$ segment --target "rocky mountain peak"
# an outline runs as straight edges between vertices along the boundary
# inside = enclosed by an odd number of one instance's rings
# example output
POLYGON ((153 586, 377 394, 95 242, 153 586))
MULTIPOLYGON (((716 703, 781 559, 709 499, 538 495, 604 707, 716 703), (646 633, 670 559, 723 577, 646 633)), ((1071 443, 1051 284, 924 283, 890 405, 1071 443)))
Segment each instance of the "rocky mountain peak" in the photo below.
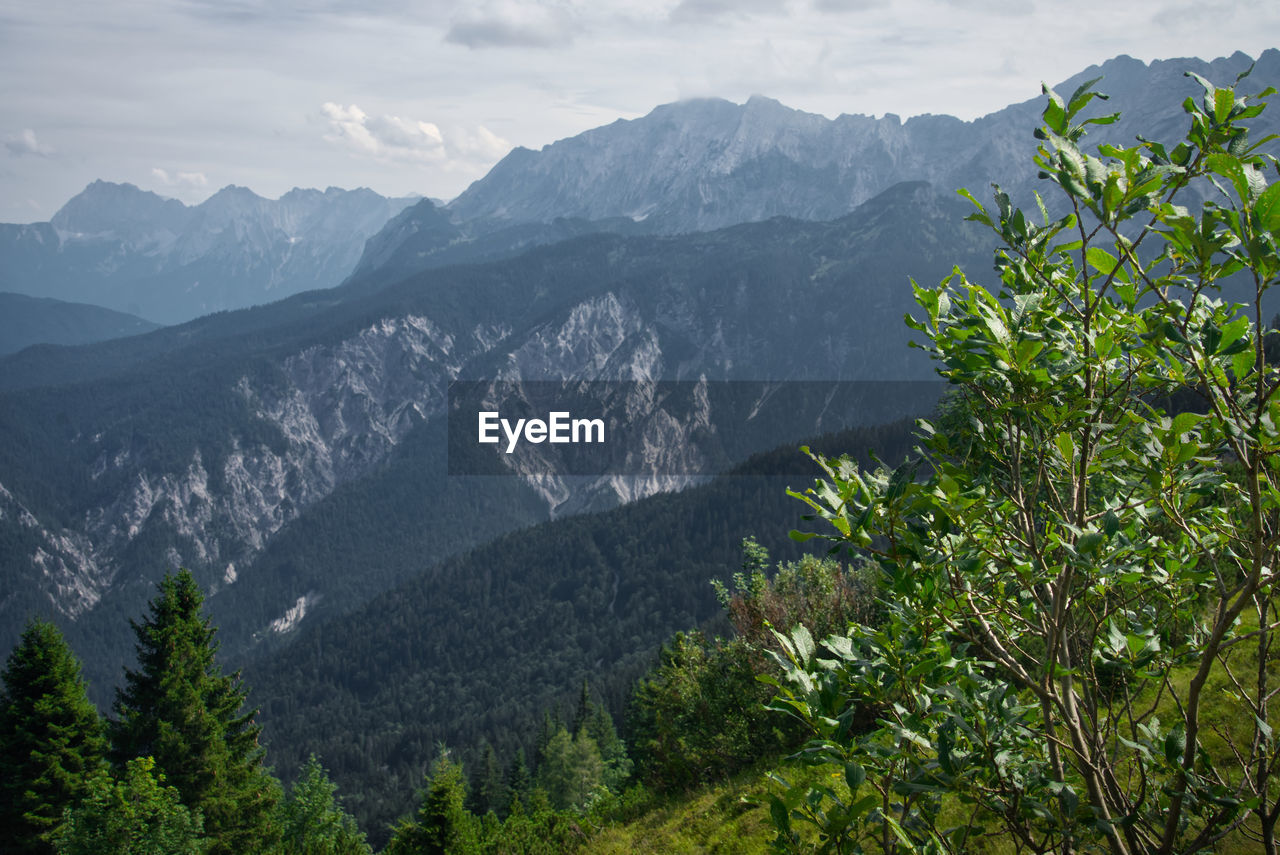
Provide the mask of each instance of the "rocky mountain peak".
POLYGON ((162 229, 173 230, 186 220, 188 209, 182 202, 162 197, 153 192, 145 191, 130 183, 118 183, 96 180, 65 204, 51 219, 51 223, 59 232, 72 235, 113 235, 125 237, 162 229))
POLYGON ((241 308, 308 289, 336 286, 351 272, 367 239, 416 198, 387 199, 366 188, 350 191, 330 186, 324 191, 295 188, 276 200, 264 198, 245 186, 227 185, 194 207, 124 183, 93 181, 56 214, 49 229, 0 224, 0 283, 10 292, 101 306, 162 323, 175 323, 220 310, 241 308))

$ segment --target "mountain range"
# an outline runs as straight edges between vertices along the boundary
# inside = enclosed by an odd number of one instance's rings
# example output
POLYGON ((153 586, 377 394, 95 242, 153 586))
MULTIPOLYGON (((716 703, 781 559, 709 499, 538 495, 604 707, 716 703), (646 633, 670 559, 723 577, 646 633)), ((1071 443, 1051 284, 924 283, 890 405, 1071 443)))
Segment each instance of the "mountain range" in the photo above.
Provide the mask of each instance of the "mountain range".
MULTIPOLYGON (((1038 176, 1030 158, 1041 99, 1033 98, 968 122, 946 115, 898 116, 841 115, 834 120, 797 110, 759 95, 740 105, 719 99, 696 99, 661 106, 637 120, 620 120, 539 149, 516 148, 448 205, 432 199, 384 198, 368 190, 293 190, 276 200, 263 199, 244 187, 228 186, 193 208, 124 183, 93 182, 46 223, 0 226, 0 290, 98 305, 169 325, 214 312, 244 308, 345 281, 370 290, 419 270, 501 257, 587 233, 672 234, 712 229, 779 216, 819 221, 840 217, 900 181, 924 181, 946 191, 966 187, 980 196, 996 180, 1021 204, 1031 207, 1038 176)), ((1098 139, 1130 144, 1138 131, 1158 140, 1176 137, 1181 114, 1168 108, 1198 91, 1187 70, 1223 82, 1253 67, 1253 89, 1280 78, 1280 51, 1271 48, 1254 60, 1240 52, 1211 62, 1190 58, 1143 63, 1124 55, 1084 70, 1054 87, 1064 96, 1096 77, 1121 121, 1095 131, 1098 139)), ((1257 135, 1280 131, 1280 117, 1265 113, 1256 124, 1257 135)))
POLYGON ((365 241, 414 198, 388 199, 366 189, 293 190, 276 200, 265 199, 242 187, 228 186, 192 208, 130 185, 96 181, 64 205, 49 222, 23 225, 0 224, 0 290, 102 306, 165 324, 178 323, 206 314, 274 301, 300 291, 336 286, 348 275, 363 249, 365 241))
MULTIPOLYGON (((560 381, 644 379, 905 381, 903 397, 919 405, 918 381, 930 378, 926 359, 906 347, 906 329, 893 322, 912 306, 903 269, 937 280, 957 261, 982 267, 986 250, 977 228, 963 221, 964 204, 920 184, 903 184, 832 223, 777 220, 682 236, 590 235, 500 261, 430 270, 366 296, 326 303, 304 294, 271 309, 278 321, 264 331, 175 327, 135 338, 49 354, 26 352, 9 359, 18 368, 38 358, 56 376, 61 355, 71 370, 90 362, 104 374, 91 380, 8 390, 0 430, 0 529, 9 531, 2 562, 10 595, 0 606, 6 626, 17 627, 23 613, 49 601, 82 632, 137 608, 160 567, 189 566, 219 599, 240 603, 225 626, 227 650, 247 649, 299 600, 326 601, 310 614, 349 607, 425 566, 413 543, 431 544, 438 558, 510 527, 642 497, 675 484, 657 474, 574 482, 536 478, 450 479, 444 466, 447 383, 459 377, 560 381), (296 544, 292 530, 325 556, 310 567, 272 548, 275 540, 296 544), (374 563, 353 577, 334 566, 337 553, 374 563), (134 361, 118 354, 143 347, 151 358, 134 361), (368 518, 387 496, 400 503, 368 518)), ((842 428, 859 420, 857 413, 790 413, 739 454, 766 449, 782 439, 842 428)), ((88 663, 95 676, 111 674, 125 641, 97 640, 88 663)), ((740 433, 742 415, 733 410, 708 416, 720 432, 740 433)), ((896 404, 871 410, 880 420, 905 414, 896 404)), ((685 422, 688 411, 665 412, 669 424, 685 422)))
MULTIPOLYGON (((84 659, 96 699, 103 704, 131 653, 129 627, 165 571, 189 566, 207 594, 227 658, 260 678, 269 736, 291 760, 303 749, 286 734, 328 721, 348 735, 367 706, 405 711, 406 695, 360 684, 360 660, 379 644, 405 652, 400 677, 444 696, 483 669, 488 692, 503 679, 489 664, 504 656, 549 657, 540 699, 571 689, 585 668, 633 667, 633 651, 710 612, 689 590, 727 568, 729 546, 753 525, 772 525, 777 506, 726 491, 724 479, 674 499, 660 495, 707 481, 653 467, 575 477, 537 471, 533 458, 495 454, 466 477, 448 473, 450 383, 504 381, 498 409, 522 400, 535 380, 591 397, 584 383, 863 382, 869 397, 835 406, 791 406, 762 393, 747 409, 706 399, 595 398, 604 413, 654 426, 653 451, 693 422, 702 425, 689 454, 725 453, 733 461, 806 437, 925 413, 939 393, 927 358, 912 348, 901 317, 914 308, 909 277, 931 285, 959 266, 975 279, 990 278, 993 236, 963 218, 972 209, 952 192, 999 181, 1025 202, 1038 181, 1030 160, 1041 97, 968 123, 947 116, 824 119, 757 97, 742 105, 716 100, 680 102, 542 148, 515 151, 451 203, 386 199, 368 191, 294 191, 274 202, 233 186, 192 208, 125 185, 94 183, 45 224, 0 227, 0 287, 125 309, 173 326, 84 346, 27 348, 0 361, 0 649, 12 644, 29 614, 52 614, 84 659), (561 615, 581 641, 477 632, 499 617, 502 586, 525 591, 522 602, 548 626, 561 615), (716 535, 670 537, 675 506, 716 535), (363 632, 384 617, 401 633, 363 632), (716 503, 742 500, 746 510, 722 513, 716 503), (539 583, 520 587, 523 559, 539 583), (310 692, 281 693, 319 674, 310 692), (687 549, 707 549, 714 569, 687 549)), ((1102 128, 1102 139, 1129 140, 1138 130, 1171 135, 1185 120, 1176 105, 1197 89, 1184 70, 1230 81, 1254 61, 1240 53, 1221 60, 1142 63, 1122 56, 1058 85, 1064 94, 1097 75, 1125 120, 1102 128)), ((420 710, 411 732, 366 733, 368 762, 395 756, 404 777, 426 761, 436 738, 474 739, 450 727, 444 704, 420 710)), ((1248 89, 1280 81, 1280 50, 1258 57, 1248 89)), ((1258 132, 1280 130, 1280 116, 1264 114, 1258 132)))

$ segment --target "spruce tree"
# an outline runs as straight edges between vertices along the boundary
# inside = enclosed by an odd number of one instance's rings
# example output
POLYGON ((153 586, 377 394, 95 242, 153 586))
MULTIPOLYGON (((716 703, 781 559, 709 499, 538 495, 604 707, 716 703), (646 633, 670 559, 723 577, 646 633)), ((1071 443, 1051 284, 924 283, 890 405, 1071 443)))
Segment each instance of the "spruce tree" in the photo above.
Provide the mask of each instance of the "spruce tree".
POLYGON ((479 851, 476 820, 466 809, 466 781, 462 766, 450 758, 447 750, 442 749, 435 762, 415 819, 402 821, 394 830, 391 842, 384 851, 385 855, 468 855, 479 851))
POLYGON ((604 766, 603 783, 611 792, 619 793, 631 775, 633 763, 627 752, 625 744, 618 735, 612 717, 604 706, 592 703, 582 726, 581 733, 594 740, 599 750, 604 766))
POLYGON ((581 685, 579 699, 572 724, 569 730, 570 735, 574 737, 578 736, 591 713, 593 705, 589 689, 588 681, 584 678, 581 685))
POLYGON ((492 745, 485 740, 481 754, 480 762, 476 766, 470 782, 468 807, 477 817, 481 817, 490 811, 497 813, 505 810, 503 794, 504 787, 503 770, 498 760, 496 752, 492 745))
POLYGON ((502 805, 504 811, 510 810, 512 802, 527 796, 532 785, 532 778, 528 765, 524 748, 522 746, 517 748, 516 752, 504 775, 504 791, 502 805))
POLYGON ((137 637, 138 671, 126 670, 126 686, 118 691, 111 730, 113 759, 121 766, 135 757, 151 756, 188 808, 200 811, 212 853, 238 853, 265 849, 278 832, 271 820, 280 789, 263 767, 263 752, 258 743, 260 727, 253 722, 257 710, 242 711, 247 696, 237 674, 223 675, 216 661, 215 629, 202 613, 203 597, 190 572, 183 570, 162 580, 146 621, 132 624, 137 637))
POLYGON ((584 735, 595 741, 605 768, 603 782, 610 791, 619 792, 623 784, 630 776, 633 764, 627 754, 625 746, 617 734, 612 717, 606 708, 592 700, 587 680, 583 678, 578 705, 570 734, 575 740, 584 735))
POLYGON ((56 627, 45 621, 29 622, 18 644, 9 656, 3 676, 3 690, 0 694, 0 826, 7 841, 4 851, 16 853, 52 853, 49 834, 61 820, 64 809, 78 801, 85 792, 89 775, 101 767, 106 745, 99 715, 88 699, 79 663, 56 627))
POLYGON ((544 760, 538 767, 536 778, 538 786, 544 790, 555 808, 559 810, 581 810, 605 788, 603 783, 605 768, 596 741, 584 732, 573 738, 562 726, 550 740, 544 752, 544 760))

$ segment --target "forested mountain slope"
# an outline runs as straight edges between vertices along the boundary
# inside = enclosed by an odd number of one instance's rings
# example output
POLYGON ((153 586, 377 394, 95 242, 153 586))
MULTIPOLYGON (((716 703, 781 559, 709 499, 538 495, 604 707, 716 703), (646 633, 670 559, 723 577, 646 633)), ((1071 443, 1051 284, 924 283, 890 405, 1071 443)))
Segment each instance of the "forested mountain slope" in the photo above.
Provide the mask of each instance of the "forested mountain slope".
MULTIPOLYGON (((800 554, 787 531, 801 526, 805 506, 785 492, 811 483, 814 470, 793 441, 703 486, 513 532, 428 569, 344 617, 304 627, 291 647, 246 669, 271 755, 282 768, 295 768, 313 751, 323 757, 363 827, 378 837, 392 820, 412 807, 414 790, 442 742, 472 761, 482 739, 494 745, 506 763, 535 732, 544 709, 571 702, 569 695, 588 677, 619 722, 624 720, 633 681, 650 665, 659 646, 674 631, 698 627, 721 612, 709 580, 727 580, 742 564, 742 539, 754 536, 780 560, 800 554)), ((890 463, 903 458, 912 445, 912 423, 908 420, 881 427, 855 429, 811 440, 813 449, 831 453, 849 452, 865 465, 871 450, 890 463)))
POLYGON ((75 345, 143 334, 156 329, 157 325, 138 317, 92 305, 10 293, 0 293, 0 356, 8 355, 35 344, 75 345))
MULTIPOLYGON (((605 507, 623 496, 611 485, 584 506, 560 492, 529 505, 520 480, 500 481, 459 519, 447 510, 458 505, 429 436, 445 405, 447 382, 457 377, 490 378, 502 366, 517 365, 526 380, 635 378, 822 380, 920 379, 930 377, 926 361, 908 349, 899 320, 912 303, 905 271, 936 281, 959 259, 972 269, 986 268, 986 249, 959 201, 917 183, 894 188, 838 222, 810 223, 780 219, 698 235, 663 237, 586 236, 503 261, 430 270, 360 298, 247 311, 242 331, 204 340, 199 333, 212 319, 130 340, 56 353, 50 361, 115 360, 119 368, 97 381, 5 392, 0 432, 0 539, 9 597, 0 607, 9 633, 31 609, 54 609, 93 643, 89 669, 96 685, 108 686, 128 652, 119 617, 134 613, 160 574, 180 564, 193 568, 205 589, 237 602, 226 641, 229 651, 250 647, 303 600, 312 617, 353 607, 380 589, 495 531, 545 518, 559 507, 605 507), (318 559, 305 562, 267 547, 295 525, 318 559), (432 551, 373 545, 382 534, 420 529, 432 551), (388 525, 365 526, 374 495, 404 495, 403 504, 377 513, 388 525), (365 544, 370 566, 354 569, 331 558, 361 553, 327 544, 365 544), (135 358, 130 351, 157 348, 165 357, 135 358)), ((840 424, 804 423, 796 416, 755 448, 840 424)), ((625 494, 634 499, 661 487, 653 481, 625 494)))

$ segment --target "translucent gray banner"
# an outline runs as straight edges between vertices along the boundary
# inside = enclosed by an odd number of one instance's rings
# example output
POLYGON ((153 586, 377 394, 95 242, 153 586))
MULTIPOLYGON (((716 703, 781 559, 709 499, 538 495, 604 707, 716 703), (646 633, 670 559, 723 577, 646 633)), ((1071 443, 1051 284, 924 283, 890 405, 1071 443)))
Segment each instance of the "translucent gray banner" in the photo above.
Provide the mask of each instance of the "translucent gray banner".
POLYGON ((851 427, 884 424, 907 417, 928 414, 946 386, 942 381, 639 381, 635 382, 513 381, 464 381, 451 383, 448 395, 448 470, 450 475, 589 476, 632 475, 721 475, 754 453, 851 427))

